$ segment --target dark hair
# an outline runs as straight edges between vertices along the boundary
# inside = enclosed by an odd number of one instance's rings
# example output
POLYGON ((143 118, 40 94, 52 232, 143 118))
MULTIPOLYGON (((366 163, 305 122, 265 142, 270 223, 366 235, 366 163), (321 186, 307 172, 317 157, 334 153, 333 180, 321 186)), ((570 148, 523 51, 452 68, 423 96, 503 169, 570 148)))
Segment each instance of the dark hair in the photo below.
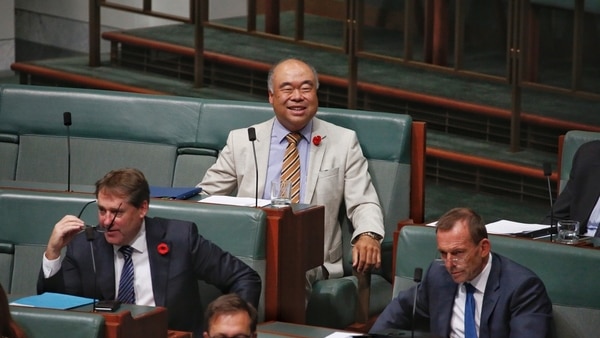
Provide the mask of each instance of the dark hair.
POLYGON ((10 312, 10 308, 8 303, 8 299, 5 291, 2 285, 0 283, 0 336, 8 338, 20 338, 25 336, 22 330, 13 319, 10 312))
POLYGON ((437 220, 436 231, 447 231, 452 229, 458 222, 463 220, 467 223, 471 239, 474 244, 478 244, 483 238, 488 238, 487 230, 482 217, 470 208, 453 208, 446 213, 437 220))
POLYGON ((141 207, 144 201, 149 201, 150 195, 149 185, 144 175, 140 170, 132 168, 124 168, 122 169, 112 170, 95 183, 96 189, 95 191, 96 199, 101 191, 121 197, 126 198, 130 204, 137 208, 141 207))
POLYGON ((251 331, 252 333, 256 332, 258 317, 257 312, 253 305, 252 305, 243 299, 238 295, 234 293, 231 293, 220 296, 210 303, 207 308, 205 314, 205 328, 208 333, 210 330, 210 323, 213 318, 219 315, 223 314, 239 312, 246 312, 249 316, 251 320, 251 331))

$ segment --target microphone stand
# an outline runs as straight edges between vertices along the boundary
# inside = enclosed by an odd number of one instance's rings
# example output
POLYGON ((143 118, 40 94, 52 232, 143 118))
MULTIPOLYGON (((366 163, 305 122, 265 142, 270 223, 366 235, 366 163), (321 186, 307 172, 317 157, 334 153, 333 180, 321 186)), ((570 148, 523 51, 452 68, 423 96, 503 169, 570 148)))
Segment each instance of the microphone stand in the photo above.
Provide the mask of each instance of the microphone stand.
POLYGON ((413 281, 418 284, 415 288, 413 303, 412 313, 411 328, 411 338, 414 338, 415 326, 415 317, 417 300, 418 288, 422 278, 422 268, 421 268, 416 267, 414 271, 414 274, 413 281))
POLYGON ((258 206, 258 177, 259 173, 258 172, 258 168, 256 152, 255 146, 256 134, 255 129, 254 127, 250 127, 249 129, 248 127, 248 133, 249 141, 251 141, 252 142, 253 154, 255 165, 255 208, 259 207, 258 206))
POLYGON ((551 177, 552 171, 551 164, 547 162, 544 162, 543 165, 544 176, 546 176, 549 196, 550 208, 550 242, 553 242, 553 236, 556 231, 557 234, 554 224, 553 203, 552 192, 550 180, 550 175, 551 177))
POLYGON ((92 259, 92 264, 94 275, 94 279, 93 306, 93 312, 96 312, 96 307, 97 285, 97 274, 96 270, 95 257, 93 247, 93 242, 95 235, 95 229, 92 227, 86 227, 85 230, 86 238, 88 241, 90 246, 90 250, 92 259))
POLYGON ((67 176, 68 174, 67 181, 67 192, 71 192, 71 157, 70 136, 70 127, 72 123, 71 117, 71 113, 69 112, 64 112, 63 115, 63 120, 65 127, 66 125, 67 133, 67 149, 68 165, 67 172, 68 170, 67 176))

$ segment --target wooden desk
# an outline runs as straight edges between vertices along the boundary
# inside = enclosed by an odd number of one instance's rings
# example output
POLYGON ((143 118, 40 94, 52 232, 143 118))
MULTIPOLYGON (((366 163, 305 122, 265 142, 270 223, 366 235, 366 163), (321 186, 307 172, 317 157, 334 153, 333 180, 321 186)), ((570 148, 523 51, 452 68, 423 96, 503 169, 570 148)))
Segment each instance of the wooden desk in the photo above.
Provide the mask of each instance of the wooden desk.
POLYGON ((305 323, 305 295, 306 271, 323 264, 324 232, 324 206, 294 205, 293 207, 279 208, 266 207, 262 209, 267 213, 266 270, 267 279, 265 283, 265 321, 277 320, 295 323, 305 323))
POLYGON ((148 307, 122 304, 120 310, 114 313, 104 312, 100 313, 105 319, 105 338, 161 338, 167 337, 168 328, 168 322, 167 309, 163 307, 148 307))

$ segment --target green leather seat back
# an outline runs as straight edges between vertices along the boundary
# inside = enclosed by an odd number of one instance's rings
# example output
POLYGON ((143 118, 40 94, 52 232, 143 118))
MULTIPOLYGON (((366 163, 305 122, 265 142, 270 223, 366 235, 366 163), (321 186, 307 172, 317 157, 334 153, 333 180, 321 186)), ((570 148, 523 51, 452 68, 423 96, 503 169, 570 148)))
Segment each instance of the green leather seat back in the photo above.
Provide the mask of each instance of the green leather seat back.
MULTIPOLYGON (((89 194, 0 189, 0 214, 4 215, 0 222, 0 246, 6 253, 0 252, 0 273, 11 276, 10 281, 5 284, 8 293, 28 295, 36 293, 36 284, 44 250, 55 223, 66 214, 78 215, 86 203, 95 200, 94 195, 89 194), (14 246, 14 254, 9 252, 14 246), (5 255, 8 261, 4 264, 5 255)), ((195 202, 152 199, 148 216, 179 219, 195 222, 201 235, 239 258, 259 273, 264 284, 266 277, 266 214, 262 209, 206 204, 195 202)), ((97 206, 93 203, 85 208, 81 218, 88 224, 97 225, 97 206)), ((201 293, 206 304, 220 294, 214 287, 202 284, 201 293)), ((264 294, 263 290, 259 311, 261 319, 263 315, 264 294)))
POLYGON ((202 103, 199 99, 168 96, 157 96, 93 90, 13 85, 2 85, 0 89, 0 155, 3 165, 0 171, 0 179, 47 182, 67 183, 67 133, 71 135, 72 184, 91 184, 109 170, 121 167, 135 167, 141 169, 154 185, 172 185, 175 172, 178 147, 195 146, 202 103), (72 115, 72 125, 67 129, 63 123, 63 111, 69 111, 72 115))
POLYGON ((560 190, 559 192, 563 190, 569 178, 572 165, 573 158, 578 148, 583 144, 593 140, 600 140, 600 132, 579 131, 575 130, 574 131, 570 131, 565 134, 562 152, 560 172, 560 190))
POLYGON ((79 338, 83 337, 90 338, 103 338, 105 335, 105 321, 103 316, 99 314, 90 313, 75 311, 66 311, 36 308, 31 308, 15 306, 11 306, 10 309, 12 317, 24 331, 27 337, 34 338, 54 338, 58 337, 65 338, 79 338))
MULTIPOLYGON (((547 241, 516 238, 498 235, 489 235, 493 252, 503 255, 527 267, 536 273, 543 281, 553 304, 558 305, 582 307, 600 309, 600 290, 595 286, 600 276, 589 269, 600 264, 600 250, 555 244, 547 241)), ((396 278, 412 280, 415 267, 420 267, 426 270, 430 263, 437 255, 435 232, 435 228, 427 226, 404 226, 401 231, 397 247, 396 278)), ((394 295, 400 290, 395 287, 394 295)))

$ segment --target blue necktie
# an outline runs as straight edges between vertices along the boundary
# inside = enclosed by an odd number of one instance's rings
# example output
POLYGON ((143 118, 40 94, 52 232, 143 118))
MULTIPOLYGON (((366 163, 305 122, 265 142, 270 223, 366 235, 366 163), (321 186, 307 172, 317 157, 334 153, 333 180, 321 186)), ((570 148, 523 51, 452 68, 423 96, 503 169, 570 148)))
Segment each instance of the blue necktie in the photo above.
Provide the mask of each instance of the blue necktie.
POLYGON ((134 277, 134 271, 131 256, 133 252, 133 248, 130 246, 123 246, 118 250, 124 255, 124 262, 119 285, 118 300, 124 303, 131 304, 135 304, 134 277))
POLYGON ((469 283, 465 283, 466 292, 466 296, 464 316, 464 326, 465 338, 477 338, 477 331, 475 321, 475 301, 474 296, 475 288, 469 283))

